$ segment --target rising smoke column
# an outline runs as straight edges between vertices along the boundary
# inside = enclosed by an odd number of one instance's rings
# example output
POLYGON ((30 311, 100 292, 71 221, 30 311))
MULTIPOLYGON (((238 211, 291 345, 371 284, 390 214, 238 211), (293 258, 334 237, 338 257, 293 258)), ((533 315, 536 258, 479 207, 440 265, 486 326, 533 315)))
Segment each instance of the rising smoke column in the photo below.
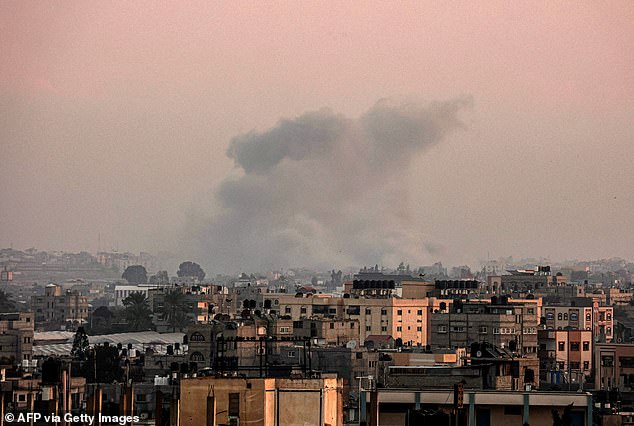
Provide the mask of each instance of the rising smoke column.
POLYGON ((410 205, 401 184, 415 157, 453 131, 465 127, 457 114, 472 102, 468 97, 445 102, 436 102, 426 106, 411 103, 397 104, 389 100, 381 100, 359 118, 351 119, 327 109, 306 113, 294 119, 282 119, 271 129, 261 132, 254 131, 233 138, 227 152, 239 172, 237 177, 226 178, 214 195, 215 210, 210 218, 197 226, 195 244, 199 249, 198 257, 216 272, 228 272, 298 266, 356 265, 381 263, 395 264, 404 259, 421 259, 426 251, 423 236, 412 224, 416 206, 410 205))

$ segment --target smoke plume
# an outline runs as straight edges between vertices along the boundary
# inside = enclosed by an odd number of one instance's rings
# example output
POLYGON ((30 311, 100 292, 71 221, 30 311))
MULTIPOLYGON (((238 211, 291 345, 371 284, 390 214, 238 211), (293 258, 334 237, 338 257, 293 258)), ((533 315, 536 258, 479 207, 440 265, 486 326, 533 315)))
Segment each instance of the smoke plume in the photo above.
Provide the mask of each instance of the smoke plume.
POLYGON ((409 202, 407 191, 401 188, 413 160, 427 148, 441 141, 445 135, 464 126, 458 113, 471 102, 469 98, 433 103, 426 106, 411 103, 399 104, 383 99, 358 118, 349 118, 326 109, 306 113, 296 118, 280 120, 273 128, 262 132, 253 131, 233 138, 226 154, 235 161, 236 175, 225 180, 214 195, 215 208, 211 217, 196 226, 196 242, 201 260, 213 271, 263 270, 293 266, 343 266, 381 263, 390 265, 404 259, 422 261, 427 249, 423 234, 414 226, 417 206, 409 202))

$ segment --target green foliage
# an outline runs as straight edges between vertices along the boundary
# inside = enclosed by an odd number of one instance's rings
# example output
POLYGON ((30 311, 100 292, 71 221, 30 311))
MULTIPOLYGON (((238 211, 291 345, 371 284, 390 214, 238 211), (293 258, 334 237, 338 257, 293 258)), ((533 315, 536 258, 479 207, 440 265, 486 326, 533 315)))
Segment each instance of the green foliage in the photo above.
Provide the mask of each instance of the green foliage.
POLYGON ((89 341, 87 333, 85 331, 84 327, 79 327, 76 332, 74 338, 73 346, 71 352, 72 357, 76 360, 80 361, 84 361, 87 356, 87 352, 89 348, 89 341))
POLYGON ((175 333, 177 328, 181 330, 188 325, 188 318, 186 313, 187 309, 187 305, 184 294, 180 291, 176 289, 167 292, 164 298, 164 303, 162 311, 164 318, 175 333))
POLYGON ((202 268, 196 263, 189 261, 187 261, 180 264, 177 273, 178 277, 196 277, 199 281, 203 281, 206 275, 202 268))
POLYGON ((132 292, 123 300, 124 310, 124 317, 128 324, 129 331, 141 331, 150 329, 152 324, 151 318, 152 312, 150 309, 146 296, 141 292, 132 292))
POLYGON ((169 277, 167 271, 159 271, 154 275, 150 277, 149 282, 151 284, 161 285, 165 285, 169 284, 169 277))
POLYGON ((147 277, 147 272, 145 268, 141 265, 132 265, 128 266, 122 275, 122 278, 126 280, 129 284, 143 284, 147 283, 148 278, 147 277))
POLYGON ((81 376, 85 377, 88 383, 105 383, 122 382, 124 378, 124 371, 122 367, 118 349, 114 346, 96 345, 93 349, 87 352, 87 360, 83 364, 81 370, 81 376))

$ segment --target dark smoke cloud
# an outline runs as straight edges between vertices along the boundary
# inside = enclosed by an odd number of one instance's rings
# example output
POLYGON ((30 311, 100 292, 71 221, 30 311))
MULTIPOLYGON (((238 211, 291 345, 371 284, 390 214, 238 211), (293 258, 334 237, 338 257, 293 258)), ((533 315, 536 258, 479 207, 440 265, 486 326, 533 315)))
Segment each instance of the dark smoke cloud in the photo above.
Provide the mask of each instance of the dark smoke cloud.
POLYGON ((427 148, 442 140, 447 133, 463 127, 458 113, 472 102, 468 97, 446 102, 438 102, 425 106, 410 103, 397 104, 389 100, 382 100, 357 119, 350 119, 327 109, 306 113, 294 119, 283 119, 272 129, 262 132, 252 132, 234 137, 226 154, 234 160, 240 175, 224 181, 215 195, 216 208, 211 219, 197 226, 196 241, 199 250, 198 257, 214 271, 228 272, 298 266, 358 265, 380 263, 391 264, 401 260, 422 261, 429 244, 415 224, 416 205, 410 204, 407 192, 401 188, 413 159, 427 148))

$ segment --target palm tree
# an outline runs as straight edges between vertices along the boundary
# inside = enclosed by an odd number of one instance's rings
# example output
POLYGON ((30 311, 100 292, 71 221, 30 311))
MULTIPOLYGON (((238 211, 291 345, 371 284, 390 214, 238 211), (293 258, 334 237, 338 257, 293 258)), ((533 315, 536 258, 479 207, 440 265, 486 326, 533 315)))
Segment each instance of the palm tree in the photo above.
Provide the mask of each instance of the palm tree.
POLYGON ((123 300, 123 304, 125 307, 125 317, 131 330, 136 331, 146 330, 150 328, 152 323, 151 318, 152 312, 149 307, 148 301, 144 293, 140 292, 132 292, 123 300))
POLYGON ((172 329, 175 333, 177 326, 180 330, 188 324, 187 311, 187 305, 184 294, 177 289, 166 292, 164 299, 164 305, 162 311, 164 318, 172 329))

